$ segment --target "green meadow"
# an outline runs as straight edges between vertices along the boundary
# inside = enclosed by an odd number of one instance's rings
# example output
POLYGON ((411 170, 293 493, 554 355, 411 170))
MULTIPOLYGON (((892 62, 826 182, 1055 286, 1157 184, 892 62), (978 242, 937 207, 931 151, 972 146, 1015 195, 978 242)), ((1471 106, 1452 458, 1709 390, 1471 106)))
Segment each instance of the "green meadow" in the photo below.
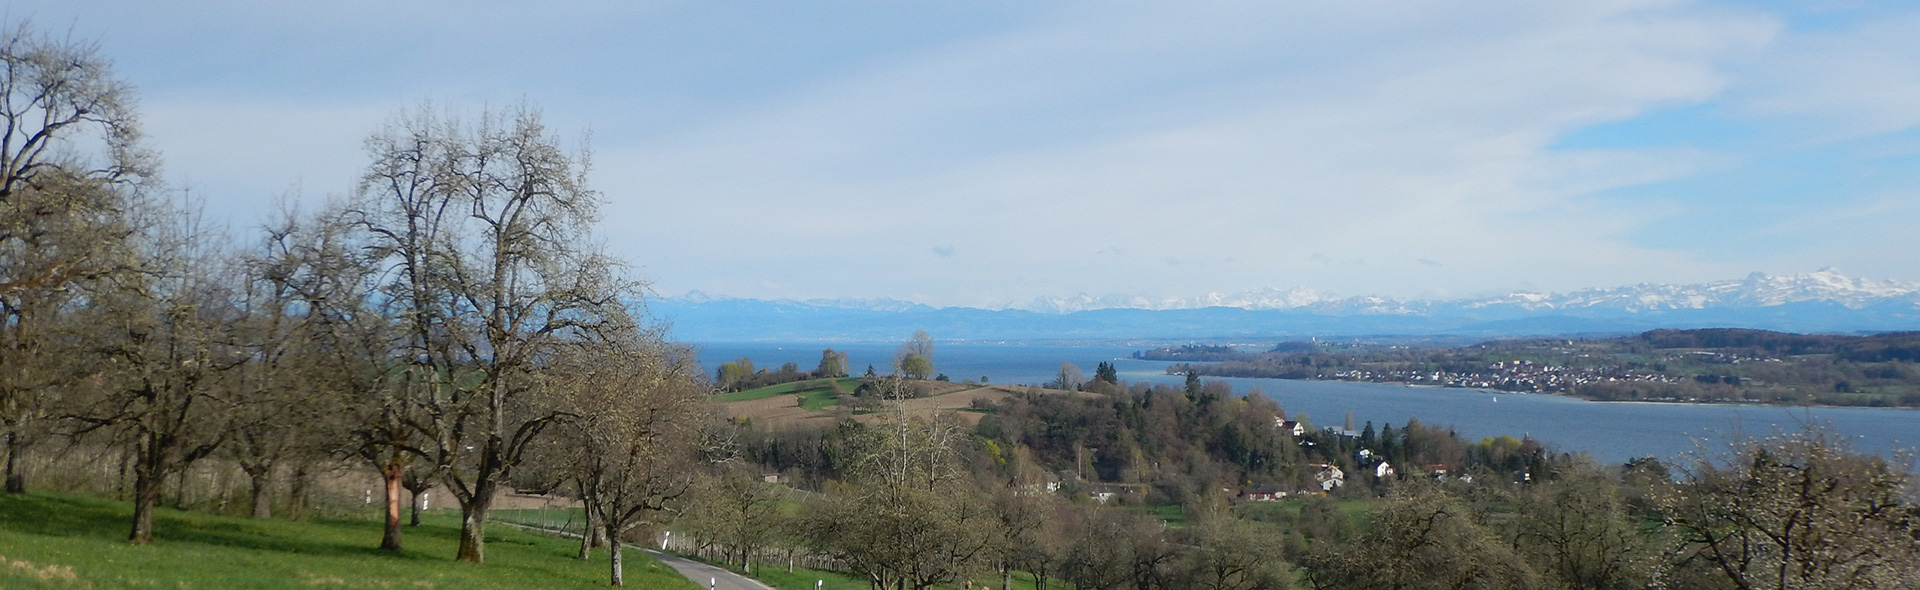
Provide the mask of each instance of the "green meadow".
MULTIPOLYGON (((599 550, 588 563, 575 559, 577 541, 538 534, 499 524, 488 526, 485 565, 454 562, 458 531, 457 514, 436 512, 405 532, 405 550, 397 553, 376 550, 381 534, 379 523, 361 520, 260 520, 159 508, 155 516, 155 543, 135 546, 124 541, 132 511, 129 503, 82 497, 30 494, 0 497, 0 589, 118 589, 401 588, 477 590, 543 588, 605 588, 608 584, 607 553, 599 550)), ((626 584, 634 588, 695 590, 696 586, 641 552, 630 548, 626 555, 626 584)))

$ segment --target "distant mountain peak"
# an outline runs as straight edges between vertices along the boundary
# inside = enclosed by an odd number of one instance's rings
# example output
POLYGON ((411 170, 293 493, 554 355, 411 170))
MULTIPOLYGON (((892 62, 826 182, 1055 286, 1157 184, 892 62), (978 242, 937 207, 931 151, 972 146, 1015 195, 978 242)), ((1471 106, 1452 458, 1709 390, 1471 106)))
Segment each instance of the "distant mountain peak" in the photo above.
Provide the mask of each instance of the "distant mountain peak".
POLYGON ((1611 334, 1662 328, 1738 327, 1797 332, 1869 332, 1920 329, 1920 285, 1898 281, 1856 279, 1830 268, 1808 273, 1784 275, 1751 274, 1743 278, 1692 284, 1642 284, 1558 293, 1517 291, 1486 297, 1439 300, 1401 300, 1377 296, 1342 297, 1308 288, 1260 288, 1236 294, 1211 293, 1187 298, 1079 294, 986 308, 939 308, 891 298, 863 298, 768 301, 717 297, 698 292, 654 302, 648 309, 673 324, 676 331, 697 341, 784 340, 884 341, 920 330, 959 340, 1206 338, 1275 338, 1323 335, 1474 335, 1494 337, 1521 335, 1611 334), (1080 313, 1111 309, 1148 310, 1117 321, 1113 315, 1080 313))
MULTIPOLYGON (((1904 301, 1920 304, 1920 285, 1900 281, 1856 279, 1830 267, 1808 273, 1777 275, 1755 272, 1743 278, 1691 284, 1642 283, 1628 286, 1592 288, 1562 293, 1516 291, 1489 297, 1443 300, 1401 300, 1378 296, 1341 296, 1307 287, 1263 287, 1232 294, 1213 292, 1193 297, 1156 297, 1133 294, 1078 294, 1061 297, 1037 297, 1026 301, 985 307, 990 310, 1017 310, 1047 314, 1065 314, 1106 309, 1183 310, 1210 308, 1234 308, 1250 310, 1297 310, 1333 315, 1422 315, 1449 308, 1475 310, 1509 309, 1534 313, 1606 309, 1633 313, 1678 310, 1766 308, 1793 303, 1824 302, 1855 309, 1888 301, 1904 301)), ((891 312, 931 311, 937 308, 911 301, 883 297, 793 300, 780 300, 771 303, 816 307, 891 312)), ((690 304, 733 300, 694 290, 676 299, 690 304)))

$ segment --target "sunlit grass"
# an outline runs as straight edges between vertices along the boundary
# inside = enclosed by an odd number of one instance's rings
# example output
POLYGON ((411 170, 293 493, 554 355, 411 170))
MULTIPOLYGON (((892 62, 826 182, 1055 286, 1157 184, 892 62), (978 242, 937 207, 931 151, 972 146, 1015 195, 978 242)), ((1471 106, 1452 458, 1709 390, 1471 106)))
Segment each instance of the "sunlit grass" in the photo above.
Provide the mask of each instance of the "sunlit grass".
MULTIPOLYGON (((577 542, 496 525, 488 527, 487 562, 479 566, 454 562, 458 534, 456 514, 434 513, 419 526, 406 528, 405 550, 394 554, 376 549, 382 532, 377 522, 350 520, 296 522, 229 517, 161 508, 156 513, 153 545, 132 545, 124 542, 131 516, 130 504, 92 498, 31 494, 0 497, 0 588, 190 588, 194 589, 319 588, 454 588, 470 590, 537 588, 598 588, 607 586, 607 554, 599 552, 591 562, 576 561, 577 542)), ((637 550, 628 551, 626 576, 629 587, 691 590, 698 587, 637 550)))

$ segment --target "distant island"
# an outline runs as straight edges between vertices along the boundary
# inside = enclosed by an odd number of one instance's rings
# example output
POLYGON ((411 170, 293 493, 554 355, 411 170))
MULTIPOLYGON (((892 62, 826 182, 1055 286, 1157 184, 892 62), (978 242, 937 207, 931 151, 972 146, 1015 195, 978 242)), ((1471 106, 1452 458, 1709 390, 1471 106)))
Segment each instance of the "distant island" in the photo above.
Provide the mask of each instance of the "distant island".
POLYGON ((1538 338, 1491 341, 1468 346, 1440 346, 1287 342, 1263 353, 1238 353, 1229 347, 1193 346, 1136 352, 1135 359, 1185 361, 1169 366, 1168 373, 1194 373, 1204 376, 1359 381, 1573 395, 1603 401, 1724 402, 1920 408, 1920 332, 1898 332, 1868 335, 1808 335, 1744 329, 1701 329, 1693 330, 1654 330, 1631 336, 1603 339, 1538 338))

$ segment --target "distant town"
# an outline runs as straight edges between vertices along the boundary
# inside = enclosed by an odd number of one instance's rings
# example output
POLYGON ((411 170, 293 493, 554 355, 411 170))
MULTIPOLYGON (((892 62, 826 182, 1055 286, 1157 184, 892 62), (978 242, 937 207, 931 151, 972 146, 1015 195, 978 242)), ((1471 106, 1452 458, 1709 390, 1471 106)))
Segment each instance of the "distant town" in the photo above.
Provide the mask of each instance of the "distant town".
POLYGON ((1204 376, 1358 381, 1572 395, 1601 400, 1774 403, 1867 406, 1920 406, 1920 374, 1913 365, 1920 352, 1920 334, 1907 332, 1857 336, 1788 334, 1755 330, 1711 329, 1707 330, 1658 330, 1627 337, 1594 340, 1536 339, 1496 341, 1466 346, 1422 346, 1360 343, 1288 342, 1262 353, 1242 353, 1230 347, 1193 345, 1137 352, 1139 359, 1177 361, 1166 370, 1175 374, 1191 372, 1204 376))

